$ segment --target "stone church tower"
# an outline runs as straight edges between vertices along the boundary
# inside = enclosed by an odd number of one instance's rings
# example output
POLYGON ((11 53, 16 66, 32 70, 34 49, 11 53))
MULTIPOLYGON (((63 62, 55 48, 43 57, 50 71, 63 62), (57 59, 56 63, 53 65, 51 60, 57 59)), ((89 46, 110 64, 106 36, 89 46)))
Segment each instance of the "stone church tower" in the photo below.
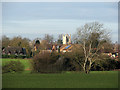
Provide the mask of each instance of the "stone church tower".
POLYGON ((71 44, 71 35, 66 34, 64 35, 63 36, 63 44, 71 44))

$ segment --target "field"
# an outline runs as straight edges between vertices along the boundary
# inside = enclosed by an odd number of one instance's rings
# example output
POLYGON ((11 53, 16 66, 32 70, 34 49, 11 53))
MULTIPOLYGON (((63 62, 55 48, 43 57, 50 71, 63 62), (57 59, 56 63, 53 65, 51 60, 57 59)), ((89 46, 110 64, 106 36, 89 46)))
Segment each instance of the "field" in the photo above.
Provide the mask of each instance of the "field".
MULTIPOLYGON (((26 71, 26 70, 22 73, 13 73, 15 74, 9 73, 3 74, 2 78, 2 82, 3 88, 117 88, 118 86, 118 72, 116 71, 93 71, 89 73, 91 74, 86 74, 82 72, 64 72, 60 74, 42 74, 32 73, 31 75, 30 71, 26 71)), ((25 66, 26 64, 25 69, 31 68, 28 66, 30 65, 29 60, 20 60, 25 66)), ((9 59, 3 59, 2 62, 4 64, 11 60, 9 59)), ((16 59, 11 59, 14 60, 16 59)))

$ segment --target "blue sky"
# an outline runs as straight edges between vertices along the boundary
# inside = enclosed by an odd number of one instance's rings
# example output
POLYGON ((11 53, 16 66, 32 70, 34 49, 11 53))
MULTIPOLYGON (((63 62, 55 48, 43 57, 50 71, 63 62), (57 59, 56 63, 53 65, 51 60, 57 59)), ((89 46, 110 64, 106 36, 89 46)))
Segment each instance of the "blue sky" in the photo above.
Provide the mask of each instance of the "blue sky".
POLYGON ((64 34, 68 33, 69 34, 73 34, 75 33, 77 28, 85 24, 86 23, 97 21, 104 24, 104 27, 108 29, 111 33, 111 38, 113 42, 117 41, 118 39, 118 3, 112 2, 111 3, 105 2, 89 2, 91 3, 85 2, 87 3, 79 2, 44 2, 34 2, 36 3, 30 2, 10 2, 12 3, 4 2, 6 3, 2 3, 2 13, 3 31, 3 35, 8 35, 6 36, 11 37, 21 35, 22 37, 26 37, 32 39, 34 39, 38 37, 43 37, 44 34, 52 34, 56 37, 59 34, 64 34))

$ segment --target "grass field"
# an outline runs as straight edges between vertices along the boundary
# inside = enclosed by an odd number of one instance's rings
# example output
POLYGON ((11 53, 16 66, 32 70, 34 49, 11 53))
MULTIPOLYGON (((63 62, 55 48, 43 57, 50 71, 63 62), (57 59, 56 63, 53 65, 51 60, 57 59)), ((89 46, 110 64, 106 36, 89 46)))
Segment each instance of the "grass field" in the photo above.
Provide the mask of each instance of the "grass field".
MULTIPOLYGON (((3 88, 117 88, 118 86, 118 71, 93 71, 89 73, 91 74, 86 74, 82 72, 66 72, 59 74, 42 74, 32 73, 31 75, 30 71, 25 71, 22 73, 13 73, 15 74, 9 73, 3 74, 2 78, 2 82, 3 88)), ((24 64, 26 68, 29 68, 29 61, 19 60, 24 64)), ((4 59, 3 59, 3 64, 10 60, 4 59)))

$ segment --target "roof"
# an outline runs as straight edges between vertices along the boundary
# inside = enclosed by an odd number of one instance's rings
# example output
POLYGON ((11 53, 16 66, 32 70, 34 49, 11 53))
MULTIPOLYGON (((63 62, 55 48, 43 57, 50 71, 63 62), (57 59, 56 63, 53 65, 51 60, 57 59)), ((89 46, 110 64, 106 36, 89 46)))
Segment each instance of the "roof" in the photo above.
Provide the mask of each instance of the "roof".
POLYGON ((82 46, 79 44, 65 44, 61 46, 60 51, 70 51, 74 49, 76 49, 82 46))
POLYGON ((71 45, 69 45, 64 48, 65 49, 67 49, 71 47, 71 45))
POLYGON ((13 47, 9 46, 11 47, 6 47, 5 50, 6 55, 8 53, 14 54, 17 53, 26 53, 26 49, 25 48, 17 47, 13 47))

